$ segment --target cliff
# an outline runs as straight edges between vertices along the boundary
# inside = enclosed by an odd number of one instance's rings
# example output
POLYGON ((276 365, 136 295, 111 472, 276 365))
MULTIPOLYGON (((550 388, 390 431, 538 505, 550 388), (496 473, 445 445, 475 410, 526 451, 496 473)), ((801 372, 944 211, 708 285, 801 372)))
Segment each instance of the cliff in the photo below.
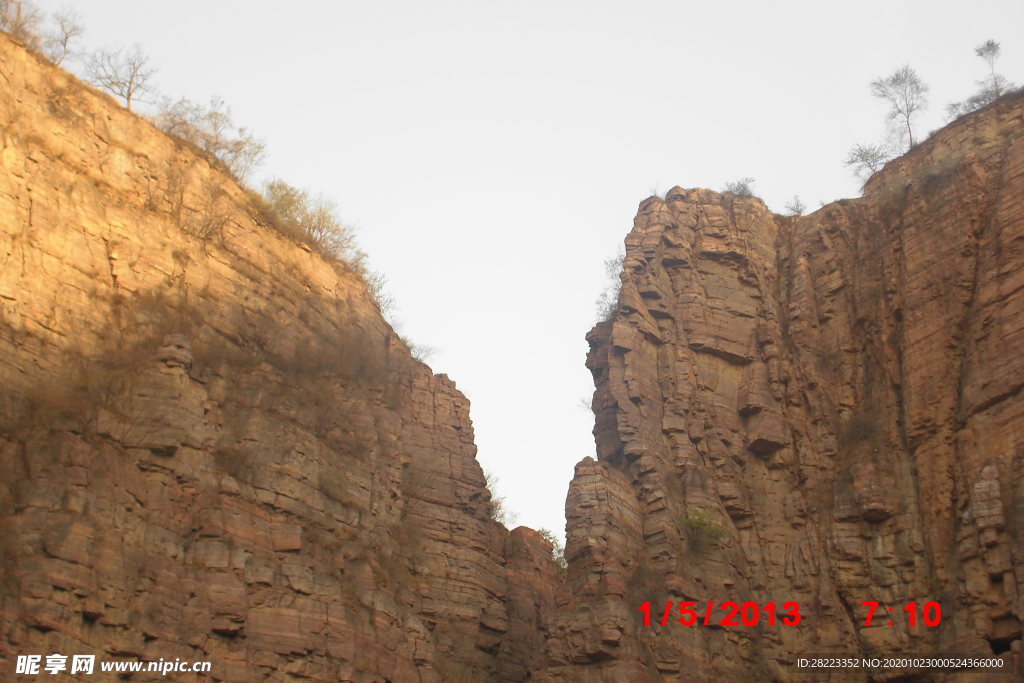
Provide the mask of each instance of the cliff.
MULTIPOLYGON (((798 674, 794 660, 809 653, 867 656, 958 653, 1011 658, 1020 667, 1024 576, 1023 511, 1024 462, 1024 96, 1017 94, 948 126, 870 179, 862 198, 839 201, 801 218, 773 215, 759 199, 677 188, 643 202, 627 239, 618 313, 590 331, 588 365, 594 375, 597 455, 578 464, 566 503, 568 582, 557 594, 546 680, 603 681, 709 680, 825 680, 827 673, 798 674), (758 625, 721 628, 722 610, 704 626, 657 625, 668 600, 696 602, 702 620, 709 601, 753 602, 761 612, 758 625), (764 606, 797 602, 801 623, 769 625, 764 606), (920 606, 933 601, 941 605, 941 624, 925 626, 920 606), (651 600, 654 626, 644 627, 638 607, 651 600), (881 603, 869 628, 865 600, 881 603), (903 608, 916 600, 917 625, 903 608)), ((877 681, 915 673, 890 670, 874 673, 877 681)), ((867 676, 844 672, 836 679, 861 681, 867 676)), ((936 679, 959 680, 954 674, 933 674, 936 679)))
POLYGON ((520 679, 543 647, 537 611, 550 600, 555 574, 548 543, 528 529, 510 533, 489 518, 490 496, 476 459, 467 401, 450 380, 419 363, 385 321, 358 274, 271 230, 251 195, 198 150, 161 134, 153 126, 0 34, 0 386, 0 548, 0 671, 12 676, 17 654, 97 654, 100 658, 211 661, 213 680, 244 681, 271 679, 434 681, 520 679))
MULTIPOLYGON (((775 216, 758 199, 678 188, 642 203, 627 245, 618 312, 589 333, 598 457, 580 461, 566 499, 568 575, 560 578, 547 542, 528 528, 509 532, 490 518, 490 496, 475 455, 468 402, 449 379, 415 360, 383 318, 359 273, 277 232, 254 197, 207 157, 0 35, 0 515, 0 671, 11 672, 17 654, 95 654, 104 659, 211 661, 213 680, 492 681, 824 680, 795 670, 797 656, 830 652, 846 655, 960 654, 1021 659, 1024 408, 1024 96, 1010 97, 950 125, 869 180, 862 198, 834 203, 804 217, 775 216), (657 625, 667 601, 752 603, 761 611, 757 625, 722 628, 722 611, 707 626, 657 625), (903 605, 941 605, 941 625, 907 625, 903 605), (901 618, 866 625, 867 601, 894 608, 901 618), (786 603, 796 603, 801 622, 783 625, 786 603), (647 601, 655 625, 644 626, 638 608, 647 601)), ((867 680, 847 671, 832 680, 867 680)))

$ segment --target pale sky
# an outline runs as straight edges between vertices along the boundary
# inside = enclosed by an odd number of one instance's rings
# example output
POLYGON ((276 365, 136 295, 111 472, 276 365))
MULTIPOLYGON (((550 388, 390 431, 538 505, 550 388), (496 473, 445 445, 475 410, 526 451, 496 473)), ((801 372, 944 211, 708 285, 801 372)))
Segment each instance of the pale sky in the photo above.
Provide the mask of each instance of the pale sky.
POLYGON ((438 349, 429 364, 450 376, 470 399, 480 463, 499 478, 497 490, 524 525, 564 532, 564 501, 575 463, 594 452, 589 402, 594 387, 585 366, 585 335, 595 321, 595 300, 605 284, 603 262, 621 246, 641 199, 676 185, 717 189, 739 177, 755 177, 754 191, 779 213, 795 194, 809 207, 859 193, 859 183, 842 164, 853 143, 883 140, 886 106, 869 95, 869 82, 909 63, 930 87, 930 107, 917 122, 915 138, 943 125, 945 104, 973 95, 987 68, 973 48, 990 38, 1003 46, 997 70, 1017 85, 1024 82, 1024 1, 955 2, 733 2, 475 1, 339 2, 35 0, 47 12, 69 6, 80 14, 86 28, 82 48, 139 43, 157 68, 156 84, 162 94, 205 102, 216 94, 231 106, 235 120, 265 141, 269 154, 258 178, 276 177, 334 200, 397 301, 402 330, 414 342, 438 349))

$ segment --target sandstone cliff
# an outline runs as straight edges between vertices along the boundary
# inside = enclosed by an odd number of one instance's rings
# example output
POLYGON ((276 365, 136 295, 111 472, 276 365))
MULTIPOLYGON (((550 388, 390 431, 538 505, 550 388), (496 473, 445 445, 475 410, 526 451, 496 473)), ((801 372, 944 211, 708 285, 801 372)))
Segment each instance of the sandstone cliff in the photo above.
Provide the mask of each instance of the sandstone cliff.
POLYGON ((249 194, 203 156, 0 34, 0 382, 4 388, 0 413, 0 672, 13 676, 15 654, 95 654, 108 658, 213 661, 213 680, 473 681, 523 679, 544 645, 542 612, 556 581, 548 544, 529 529, 510 533, 489 518, 489 496, 476 456, 467 402, 451 381, 416 361, 384 320, 359 275, 270 230, 249 194))
MULTIPOLYGON (((793 660, 804 653, 1001 655, 1020 663, 1024 573, 1021 501, 1024 490, 1024 96, 1017 95, 954 123, 872 177, 861 199, 839 201, 802 218, 773 215, 760 200, 678 187, 642 203, 627 243, 618 313, 589 333, 598 457, 578 464, 566 504, 568 581, 557 594, 545 680, 610 681, 703 680, 825 680, 827 674, 797 674, 793 660), (650 599, 658 621, 668 599, 697 601, 799 602, 800 624, 731 628, 642 625, 638 606, 650 599), (910 626, 901 608, 912 601, 941 603, 940 627, 910 626), (867 628, 865 600, 897 607, 893 626, 881 615, 867 628)), ((863 680, 847 672, 835 679, 863 680)))
POLYGON ((792 666, 801 654, 995 654, 1020 661, 1022 556, 1024 325, 1024 99, 1006 99, 943 130, 870 180, 864 195, 798 218, 774 216, 759 200, 678 188, 642 204, 628 243, 619 312, 590 333, 598 457, 579 462, 566 500, 569 576, 560 580, 545 541, 527 528, 508 532, 489 518, 489 494, 476 458, 467 402, 451 381, 412 359, 356 273, 273 231, 250 195, 196 150, 177 141, 0 35, 0 503, 0 670, 7 676, 16 653, 91 653, 110 658, 210 660, 213 680, 488 681, 824 680, 792 666), (651 600, 656 618, 667 600, 800 603, 801 624, 729 628, 642 625, 638 605, 651 600), (942 605, 941 627, 864 625, 866 599, 890 606, 935 601, 942 605))

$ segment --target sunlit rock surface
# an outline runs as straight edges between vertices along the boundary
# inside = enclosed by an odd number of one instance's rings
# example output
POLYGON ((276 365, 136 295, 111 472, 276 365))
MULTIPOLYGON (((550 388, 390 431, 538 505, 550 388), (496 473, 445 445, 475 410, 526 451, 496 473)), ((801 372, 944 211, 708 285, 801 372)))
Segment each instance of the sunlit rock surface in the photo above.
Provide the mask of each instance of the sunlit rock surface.
POLYGON ((542 661, 542 613, 551 602, 555 575, 548 544, 527 528, 510 534, 490 518, 490 495, 475 454, 468 402, 449 379, 416 361, 382 317, 360 277, 267 228, 246 192, 194 148, 168 138, 100 93, 36 58, 0 33, 0 385, 4 388, 0 412, 0 677, 13 676, 16 654, 95 654, 101 659, 211 661, 213 680, 431 681, 521 679, 542 661))

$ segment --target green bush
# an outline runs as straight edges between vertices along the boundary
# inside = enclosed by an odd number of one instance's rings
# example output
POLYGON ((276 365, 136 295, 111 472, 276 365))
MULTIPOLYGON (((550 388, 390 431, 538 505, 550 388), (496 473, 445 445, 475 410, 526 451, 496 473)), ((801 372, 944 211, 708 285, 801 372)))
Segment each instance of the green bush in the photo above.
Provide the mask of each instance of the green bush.
POLYGON ((682 519, 683 525, 690 548, 693 552, 699 554, 722 541, 725 536, 725 531, 721 524, 707 511, 698 509, 686 512, 682 519))
POLYGON ((552 560, 561 574, 565 573, 567 569, 567 561, 565 557, 565 550, 563 545, 556 535, 550 529, 542 528, 538 530, 539 535, 547 541, 552 544, 552 560))

